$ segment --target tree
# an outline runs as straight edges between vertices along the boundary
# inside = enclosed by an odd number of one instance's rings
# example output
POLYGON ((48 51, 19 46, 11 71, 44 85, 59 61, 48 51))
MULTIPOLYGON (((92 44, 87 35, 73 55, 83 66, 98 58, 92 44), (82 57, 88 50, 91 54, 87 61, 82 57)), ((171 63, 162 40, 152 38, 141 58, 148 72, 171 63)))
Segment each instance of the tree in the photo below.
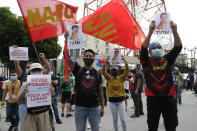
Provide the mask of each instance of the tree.
MULTIPOLYGON (((16 45, 20 47, 29 47, 29 58, 32 59, 37 59, 37 56, 34 49, 32 45, 31 39, 28 32, 22 17, 21 16, 17 16, 10 11, 9 8, 5 7, 1 7, 0 10, 0 46, 1 44, 0 51, 0 59, 3 63, 7 63, 8 60, 4 60, 8 58, 9 58, 9 47, 15 44, 16 45)), ((53 38, 49 39, 45 39, 35 43, 36 47, 38 51, 44 53, 47 59, 49 59, 56 58, 60 53, 62 49, 60 45, 58 43, 57 48, 57 54, 56 51, 56 45, 58 38, 53 38)))

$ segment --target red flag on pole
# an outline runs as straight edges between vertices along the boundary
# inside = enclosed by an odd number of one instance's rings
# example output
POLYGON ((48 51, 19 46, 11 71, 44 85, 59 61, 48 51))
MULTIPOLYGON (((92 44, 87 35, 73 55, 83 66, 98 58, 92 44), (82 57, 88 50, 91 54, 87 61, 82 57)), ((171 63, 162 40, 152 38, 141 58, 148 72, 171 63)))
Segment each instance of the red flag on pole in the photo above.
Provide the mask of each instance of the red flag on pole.
POLYGON ((18 0, 18 3, 20 7, 25 22, 28 30, 30 34, 32 41, 35 42, 40 40, 49 38, 56 37, 63 34, 66 30, 67 25, 74 24, 76 21, 76 13, 78 8, 56 0, 18 0))
POLYGON ((117 45, 123 46, 130 49, 134 49, 135 48, 133 42, 134 44, 135 34, 134 36, 133 18, 131 14, 122 0, 113 0, 111 1, 102 7, 100 8, 93 14, 84 19, 83 24, 82 22, 83 32, 110 43, 119 44, 117 45))
POLYGON ((68 55, 67 42, 65 41, 64 55, 64 70, 65 78, 65 82, 68 82, 68 55))

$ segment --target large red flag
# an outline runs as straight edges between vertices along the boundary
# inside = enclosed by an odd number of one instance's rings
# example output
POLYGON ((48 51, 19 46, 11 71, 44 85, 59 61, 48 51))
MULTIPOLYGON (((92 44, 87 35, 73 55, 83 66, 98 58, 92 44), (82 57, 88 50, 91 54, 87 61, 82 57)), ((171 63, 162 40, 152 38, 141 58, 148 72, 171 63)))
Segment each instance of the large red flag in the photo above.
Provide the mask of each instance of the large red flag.
POLYGON ((59 1, 57 0, 18 0, 18 3, 20 7, 22 13, 28 30, 30 34, 32 41, 35 42, 40 40, 49 38, 56 37, 63 34, 66 30, 67 25, 74 24, 76 21, 76 14, 78 7, 75 7, 59 1))
POLYGON ((133 18, 131 14, 122 0, 113 0, 111 1, 102 7, 100 8, 93 14, 84 19, 83 24, 82 22, 83 32, 110 43, 114 43, 127 48, 132 49, 136 49, 134 42, 135 38, 135 36, 133 24, 133 18))

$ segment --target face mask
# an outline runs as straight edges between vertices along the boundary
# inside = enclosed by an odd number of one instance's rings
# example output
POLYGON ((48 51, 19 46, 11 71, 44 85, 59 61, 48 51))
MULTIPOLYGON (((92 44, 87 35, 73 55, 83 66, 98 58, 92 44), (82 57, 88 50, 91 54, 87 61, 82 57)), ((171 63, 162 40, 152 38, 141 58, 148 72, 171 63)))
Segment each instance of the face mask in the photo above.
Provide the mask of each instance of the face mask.
POLYGON ((93 64, 94 60, 95 59, 85 58, 83 60, 85 64, 85 65, 90 66, 93 64))
POLYGON ((163 55, 163 50, 161 49, 153 49, 152 52, 152 57, 159 58, 161 58, 163 55))
POLYGON ((35 71, 37 72, 30 72, 31 75, 42 75, 43 74, 41 70, 41 72, 39 71, 35 71))
POLYGON ((17 76, 12 76, 11 75, 10 80, 13 81, 17 80, 17 76))
POLYGON ((53 74, 53 72, 50 72, 47 74, 52 76, 53 74))
POLYGON ((112 70, 111 73, 111 75, 115 77, 118 76, 118 71, 116 70, 112 70))
POLYGON ((30 69, 26 69, 26 73, 28 74, 30 69))

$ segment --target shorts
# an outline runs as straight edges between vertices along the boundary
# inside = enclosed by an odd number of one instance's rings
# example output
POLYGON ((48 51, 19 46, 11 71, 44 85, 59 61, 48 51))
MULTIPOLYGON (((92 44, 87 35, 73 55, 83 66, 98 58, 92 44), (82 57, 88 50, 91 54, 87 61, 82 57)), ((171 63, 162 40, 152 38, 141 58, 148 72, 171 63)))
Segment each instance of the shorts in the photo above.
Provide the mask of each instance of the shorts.
POLYGON ((125 98, 128 99, 129 99, 129 89, 125 89, 125 95, 126 93, 125 98))
POLYGON ((62 92, 62 96, 61 101, 62 104, 69 103, 71 103, 71 94, 72 96, 71 92, 62 92))
POLYGON ((74 105, 75 103, 75 94, 73 94, 71 98, 71 103, 69 104, 74 105))

